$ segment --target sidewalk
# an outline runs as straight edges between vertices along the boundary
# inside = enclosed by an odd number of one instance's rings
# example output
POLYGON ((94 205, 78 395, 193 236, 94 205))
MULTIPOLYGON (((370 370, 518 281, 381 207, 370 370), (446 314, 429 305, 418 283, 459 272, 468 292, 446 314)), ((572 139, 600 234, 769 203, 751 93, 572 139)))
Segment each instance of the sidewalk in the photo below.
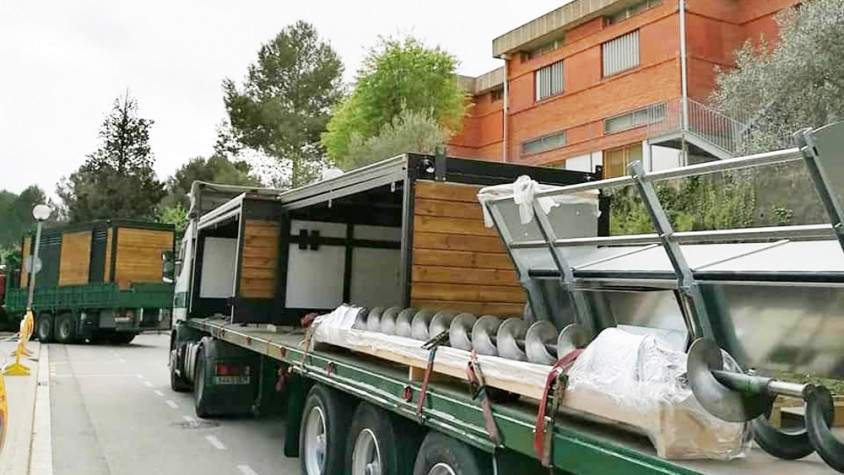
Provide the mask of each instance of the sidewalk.
MULTIPOLYGON (((0 475, 25 475, 30 473, 30 457, 33 439, 33 422, 35 413, 36 395, 39 384, 39 372, 45 373, 40 375, 45 387, 49 390, 49 369, 46 365, 47 352, 45 346, 43 354, 45 358, 43 362, 39 360, 42 355, 42 348, 39 342, 32 341, 26 345, 33 355, 32 359, 25 357, 21 357, 21 363, 29 368, 31 374, 27 376, 6 376, 5 381, 8 405, 8 419, 6 439, 0 455, 0 475)), ((16 342, 0 342, 0 360, 5 359, 6 364, 12 364, 15 359, 11 355, 16 346, 16 342)), ((31 472, 43 474, 52 472, 51 468, 47 473, 42 469, 31 472)), ((49 397, 47 403, 49 411, 49 397)))

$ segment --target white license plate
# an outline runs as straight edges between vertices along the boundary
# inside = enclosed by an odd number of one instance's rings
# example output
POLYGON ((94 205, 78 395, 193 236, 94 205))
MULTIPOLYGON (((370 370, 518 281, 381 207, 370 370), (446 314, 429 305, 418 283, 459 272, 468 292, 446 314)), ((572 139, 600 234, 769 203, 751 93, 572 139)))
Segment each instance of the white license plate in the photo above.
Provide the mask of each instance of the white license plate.
POLYGON ((250 376, 214 376, 214 385, 242 385, 250 383, 250 376))

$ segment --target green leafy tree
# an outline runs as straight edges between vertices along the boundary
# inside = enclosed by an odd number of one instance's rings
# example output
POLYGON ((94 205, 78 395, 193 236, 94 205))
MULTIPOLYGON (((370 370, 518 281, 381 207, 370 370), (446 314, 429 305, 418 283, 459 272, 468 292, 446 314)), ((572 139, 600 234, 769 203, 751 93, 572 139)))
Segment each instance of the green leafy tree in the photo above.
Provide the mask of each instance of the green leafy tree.
POLYGON ((32 215, 32 209, 39 204, 47 204, 54 210, 48 222, 56 222, 61 216, 55 204, 47 198, 43 190, 35 184, 23 190, 19 195, 5 190, 0 190, 0 248, 17 247, 23 235, 35 228, 35 221, 32 215))
POLYGON ((320 39, 314 27, 306 22, 300 21, 285 28, 271 41, 261 46, 256 63, 249 66, 247 77, 239 88, 230 78, 223 83, 225 105, 228 115, 228 124, 223 130, 220 142, 230 150, 244 147, 256 150, 276 160, 283 179, 273 185, 280 187, 300 186, 317 178, 324 167, 323 152, 319 139, 326 126, 332 108, 342 96, 342 63, 337 53, 329 44, 320 39))
POLYGON ((346 170, 409 152, 434 154, 438 146, 444 145, 451 134, 449 130, 439 125, 430 113, 404 110, 389 123, 385 124, 378 135, 365 139, 361 136, 356 134, 352 140, 345 158, 341 164, 346 170))
POLYGON ((90 155, 78 170, 60 182, 56 192, 64 202, 70 221, 74 222, 101 219, 125 218, 132 219, 154 219, 156 207, 164 195, 163 184, 157 180, 153 169, 154 159, 149 143, 149 130, 154 121, 139 117, 137 103, 128 93, 114 101, 113 107, 103 123, 99 132, 100 144, 98 149, 90 155))
POLYGON ((340 104, 328 125, 328 129, 321 139, 329 156, 345 169, 362 164, 355 155, 358 145, 381 133, 385 126, 392 126, 394 121, 404 110, 430 115, 439 126, 451 132, 458 131, 469 104, 469 96, 459 82, 456 72, 458 61, 453 55, 438 47, 428 47, 418 40, 409 36, 402 39, 382 38, 376 47, 370 49, 357 76, 353 92, 340 104))
POLYGON ((214 154, 210 158, 196 157, 191 159, 177 170, 166 182, 166 190, 167 194, 161 203, 160 208, 164 209, 178 205, 185 209, 189 208, 189 195, 192 183, 196 181, 201 181, 220 184, 251 186, 262 186, 260 179, 253 175, 251 166, 245 161, 231 161, 226 157, 214 154))

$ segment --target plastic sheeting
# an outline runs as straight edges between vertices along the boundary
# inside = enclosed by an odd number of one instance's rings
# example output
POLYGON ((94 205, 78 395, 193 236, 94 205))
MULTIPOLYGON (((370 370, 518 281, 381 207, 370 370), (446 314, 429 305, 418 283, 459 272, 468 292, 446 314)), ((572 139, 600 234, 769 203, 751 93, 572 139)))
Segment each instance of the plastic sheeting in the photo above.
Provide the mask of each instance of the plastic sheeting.
MULTIPOLYGON (((484 204, 488 200, 507 196, 511 196, 518 208, 521 224, 529 224, 533 218, 532 202, 535 193, 559 189, 559 187, 541 184, 524 175, 518 178, 514 183, 491 186, 481 189, 478 194, 478 198, 482 205, 484 220, 486 227, 492 227, 494 223, 492 218, 484 204)), ((555 207, 564 204, 586 203, 594 205, 596 217, 600 216, 598 200, 599 191, 595 190, 585 192, 556 195, 552 197, 542 197, 537 200, 543 211, 547 214, 555 207)))
MULTIPOLYGON (((605 330, 585 349, 569 372, 569 382, 562 404, 566 413, 644 434, 649 438, 660 457, 668 459, 714 459, 727 460, 745 455, 749 440, 749 425, 725 422, 709 414, 697 401, 685 381, 686 355, 653 335, 638 335, 614 328, 605 330)), ((427 365, 428 351, 421 349, 421 341, 352 328, 361 307, 342 305, 329 314, 319 316, 315 321, 315 341, 342 347, 388 360, 423 368, 427 365)), ((492 356, 478 355, 488 386, 502 388, 536 400, 541 399, 550 366, 529 363, 492 356)), ((463 379, 470 352, 441 346, 436 355, 434 371, 463 379)))

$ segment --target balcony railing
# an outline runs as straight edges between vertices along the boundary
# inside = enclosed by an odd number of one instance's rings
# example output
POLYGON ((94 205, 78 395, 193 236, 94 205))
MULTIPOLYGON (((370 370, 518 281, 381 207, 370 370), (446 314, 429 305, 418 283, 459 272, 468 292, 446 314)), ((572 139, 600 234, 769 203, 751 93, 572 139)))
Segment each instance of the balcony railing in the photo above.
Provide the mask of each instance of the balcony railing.
POLYGON ((677 98, 662 103, 649 106, 648 135, 649 140, 685 132, 723 151, 732 156, 739 154, 750 130, 747 121, 725 115, 710 107, 691 99, 687 99, 688 109, 688 125, 684 128, 683 120, 683 98, 677 98))

